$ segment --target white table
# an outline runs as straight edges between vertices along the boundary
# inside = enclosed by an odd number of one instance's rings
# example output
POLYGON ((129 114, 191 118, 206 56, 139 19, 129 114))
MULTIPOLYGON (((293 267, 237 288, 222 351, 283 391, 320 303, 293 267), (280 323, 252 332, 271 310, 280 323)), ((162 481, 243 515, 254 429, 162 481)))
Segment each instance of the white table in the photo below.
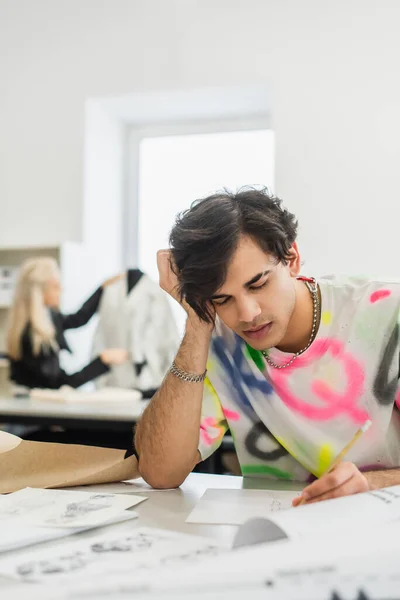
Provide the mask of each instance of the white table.
MULTIPOLYGON (((201 535, 229 543, 233 542, 238 526, 189 524, 185 520, 207 488, 242 489, 240 488, 258 489, 299 490, 299 484, 287 482, 274 482, 267 479, 244 478, 231 476, 200 474, 195 473, 190 475, 181 487, 175 490, 156 491, 142 492, 148 499, 133 509, 140 515, 138 519, 108 527, 120 532, 129 531, 134 528, 145 526, 164 529, 195 535, 201 535)), ((26 586, 0 578, 0 598, 10 598, 16 600, 20 597, 19 592, 24 593, 26 586)), ((98 485, 72 489, 88 491, 108 491, 112 493, 119 491, 127 494, 127 485, 121 484, 98 485)), ((39 545, 38 548, 59 547, 68 540, 74 539, 71 537, 39 545)), ((80 539, 89 538, 96 534, 97 530, 78 535, 80 539)), ((23 548, 13 553, 24 553, 23 548)))
MULTIPOLYGON (((179 489, 171 490, 153 490, 141 493, 149 498, 135 508, 139 515, 139 519, 134 523, 139 526, 147 526, 171 530, 194 535, 208 536, 226 541, 232 541, 237 530, 237 526, 190 524, 185 522, 187 517, 203 494, 208 488, 231 489, 252 489, 293 490, 298 491, 302 487, 298 483, 279 481, 272 481, 264 478, 247 478, 225 475, 217 475, 198 473, 191 473, 179 489)), ((73 489, 85 491, 106 491, 127 493, 127 486, 123 484, 108 484, 104 485, 77 488, 73 489)), ((130 493, 138 493, 134 491, 130 493)))
POLYGON ((97 403, 62 404, 57 402, 39 401, 28 398, 8 398, 0 397, 0 423, 36 424, 41 425, 58 425, 66 427, 97 427, 102 429, 123 430, 130 428, 137 422, 149 402, 145 400, 140 400, 136 402, 97 403))

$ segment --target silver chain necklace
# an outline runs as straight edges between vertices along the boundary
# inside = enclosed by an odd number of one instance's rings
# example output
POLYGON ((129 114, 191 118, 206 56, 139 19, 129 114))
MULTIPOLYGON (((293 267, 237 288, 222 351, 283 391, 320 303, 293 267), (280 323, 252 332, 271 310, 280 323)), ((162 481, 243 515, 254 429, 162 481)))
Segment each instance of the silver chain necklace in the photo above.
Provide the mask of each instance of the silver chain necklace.
POLYGON ((314 339, 316 333, 318 317, 319 313, 319 306, 318 285, 316 282, 315 278, 305 278, 301 280, 305 283, 311 294, 313 302, 313 318, 312 329, 311 333, 310 338, 306 346, 301 350, 295 353, 291 359, 287 363, 280 365, 273 362, 270 358, 266 350, 261 351, 267 362, 270 366, 277 369, 281 369, 289 367, 296 359, 299 356, 307 350, 310 346, 314 339))

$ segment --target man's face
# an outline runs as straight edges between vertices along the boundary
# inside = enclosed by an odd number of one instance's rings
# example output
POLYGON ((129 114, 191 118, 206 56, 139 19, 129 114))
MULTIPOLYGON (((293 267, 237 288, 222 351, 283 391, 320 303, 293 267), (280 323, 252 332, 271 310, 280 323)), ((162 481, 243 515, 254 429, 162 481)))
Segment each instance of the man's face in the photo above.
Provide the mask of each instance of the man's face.
POLYGON ((226 325, 240 336, 254 349, 261 350, 277 346, 285 336, 295 305, 295 291, 294 278, 299 274, 299 257, 296 244, 291 251, 292 257, 287 264, 277 263, 275 258, 265 253, 251 238, 243 236, 229 266, 225 282, 212 298, 213 304, 217 314, 226 325))

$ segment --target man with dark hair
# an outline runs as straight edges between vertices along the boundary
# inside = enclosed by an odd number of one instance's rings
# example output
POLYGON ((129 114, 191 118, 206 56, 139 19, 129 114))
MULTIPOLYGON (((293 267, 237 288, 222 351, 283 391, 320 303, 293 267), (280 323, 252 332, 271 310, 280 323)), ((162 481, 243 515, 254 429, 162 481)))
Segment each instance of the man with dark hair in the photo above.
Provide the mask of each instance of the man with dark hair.
POLYGON ((178 217, 170 237, 170 250, 157 253, 161 287, 179 302, 187 312, 185 335, 171 370, 145 412, 137 428, 136 441, 140 474, 154 487, 174 487, 180 485, 198 462, 203 460, 218 448, 229 426, 243 474, 309 482, 302 495, 302 501, 311 502, 400 483, 400 415, 398 409, 400 284, 363 279, 327 277, 318 280, 300 275, 301 264, 297 242, 297 220, 280 202, 265 190, 243 189, 236 193, 220 193, 194 203, 190 209, 178 217), (343 462, 328 474, 328 469, 338 454, 369 419, 373 424, 350 451, 343 462))

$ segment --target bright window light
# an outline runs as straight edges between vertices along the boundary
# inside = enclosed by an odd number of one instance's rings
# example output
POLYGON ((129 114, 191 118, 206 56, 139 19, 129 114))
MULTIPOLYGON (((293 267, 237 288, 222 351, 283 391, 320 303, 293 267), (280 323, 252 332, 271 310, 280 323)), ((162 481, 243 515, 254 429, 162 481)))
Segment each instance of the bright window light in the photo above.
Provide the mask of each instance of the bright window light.
POLYGON ((159 248, 168 248, 168 238, 177 213, 188 208, 192 201, 224 188, 235 190, 246 185, 266 186, 272 191, 274 187, 274 136, 272 130, 252 130, 217 133, 144 138, 140 143, 139 168, 139 234, 138 247, 139 267, 157 282, 158 276, 156 261, 156 253, 159 248))

